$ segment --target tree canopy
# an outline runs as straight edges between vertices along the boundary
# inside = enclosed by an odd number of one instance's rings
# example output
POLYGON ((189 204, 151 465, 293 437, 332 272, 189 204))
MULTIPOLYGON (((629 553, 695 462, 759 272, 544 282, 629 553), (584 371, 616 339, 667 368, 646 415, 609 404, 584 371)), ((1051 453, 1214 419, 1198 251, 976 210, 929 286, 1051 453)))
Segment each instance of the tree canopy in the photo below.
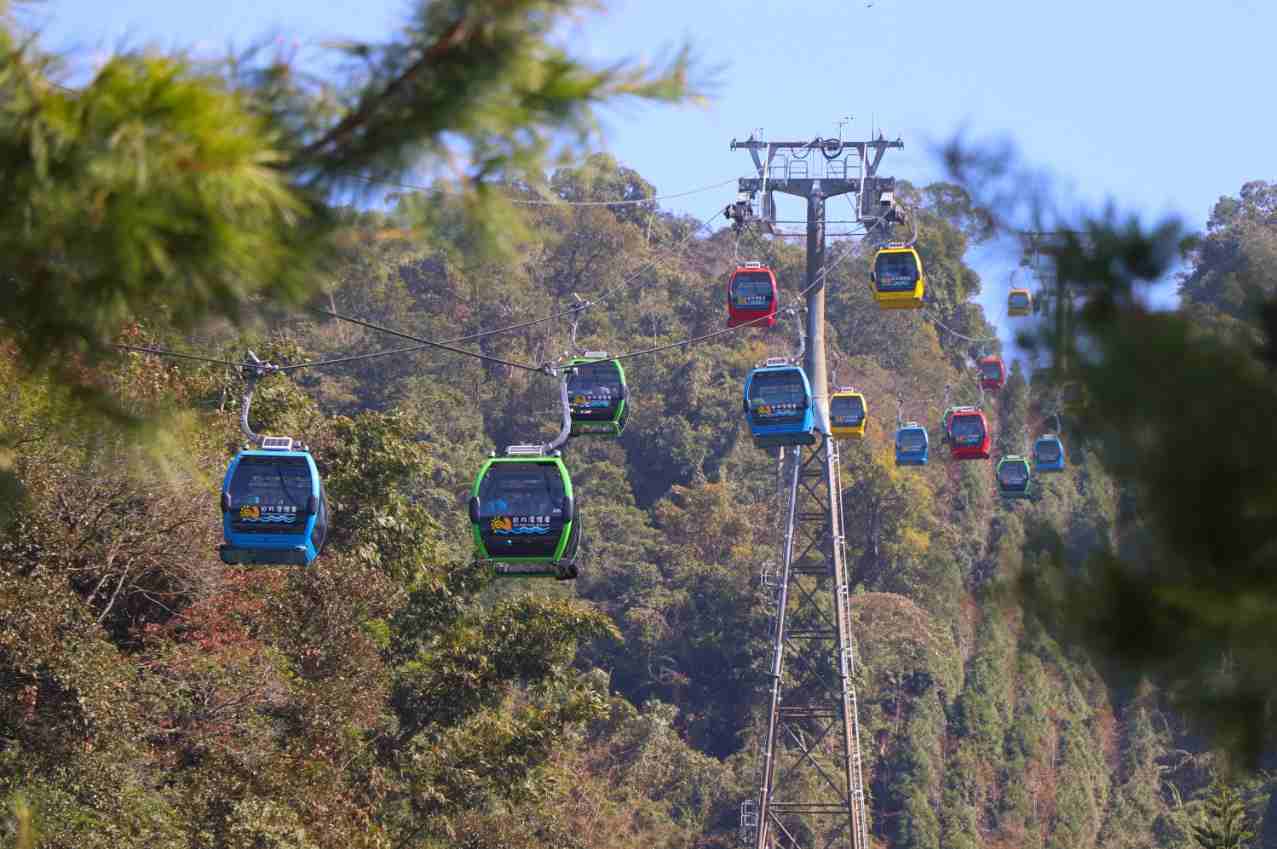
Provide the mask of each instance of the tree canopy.
MULTIPOLYGON (((745 331, 627 361, 633 412, 622 439, 571 442, 566 455, 587 527, 582 575, 572 586, 500 583, 472 559, 464 500, 485 453, 556 429, 555 383, 542 376, 429 349, 264 377, 253 407, 265 430, 304 436, 325 478, 335 520, 329 547, 308 570, 228 569, 215 556, 219 478, 237 445, 243 350, 286 364, 384 350, 374 330, 322 317, 315 305, 436 340, 521 325, 472 343, 473 352, 539 364, 571 346, 571 322, 549 319, 578 295, 598 303, 578 316, 577 345, 615 351, 668 345, 721 327, 723 282, 740 249, 767 255, 788 299, 803 285, 800 249, 710 228, 642 200, 658 187, 605 153, 566 163, 559 154, 590 147, 594 106, 622 97, 685 100, 691 63, 680 51, 659 69, 588 65, 554 41, 555 24, 575 3, 423 2, 398 35, 382 44, 346 45, 347 74, 332 81, 258 52, 213 67, 177 54, 122 53, 77 91, 61 88, 57 60, 11 26, 3 32, 0 178, 6 187, 0 398, 0 834, 21 847, 430 848, 724 846, 736 844, 740 802, 756 792, 756 746, 764 719, 769 613, 760 571, 778 555, 775 459, 753 447, 740 418, 740 387, 750 366, 793 347, 792 327, 745 331), (386 179, 400 184, 384 210, 337 206, 339 194, 386 179), (209 354, 209 362, 156 359, 119 344, 209 354), (513 205, 516 199, 625 202, 625 206, 513 205)), ((859 708, 874 841, 879 847, 1188 847, 1218 838, 1277 845, 1272 775, 1228 768, 1270 762, 1273 673, 1266 661, 1273 528, 1272 379, 1271 186, 1253 182, 1217 205, 1206 234, 1185 242, 1179 228, 1097 215, 1051 251, 1058 282, 1039 284, 1046 310, 1025 335, 1041 358, 985 402, 999 454, 1022 450, 1063 400, 1068 467, 1019 503, 999 499, 988 464, 948 462, 938 444, 947 387, 965 387, 991 326, 974 298, 988 286, 969 264, 970 247, 1013 224, 979 170, 956 168, 953 181, 897 188, 916 211, 934 307, 921 313, 879 312, 870 296, 867 252, 858 245, 827 277, 830 367, 869 398, 868 435, 841 453, 859 708), (909 470, 892 461, 895 399, 931 432, 932 464, 909 470), (1185 249, 1182 310, 1149 311, 1139 289, 1170 270, 1185 249)))

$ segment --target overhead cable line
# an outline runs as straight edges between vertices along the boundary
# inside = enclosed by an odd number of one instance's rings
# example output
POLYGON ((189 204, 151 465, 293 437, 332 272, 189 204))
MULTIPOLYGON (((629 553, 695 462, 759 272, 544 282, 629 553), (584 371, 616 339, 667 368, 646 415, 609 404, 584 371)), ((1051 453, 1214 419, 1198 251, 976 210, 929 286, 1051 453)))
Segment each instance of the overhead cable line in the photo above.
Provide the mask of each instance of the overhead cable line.
POLYGON ((682 192, 662 195, 656 195, 640 199, 630 199, 618 201, 570 201, 558 199, 510 200, 512 204, 535 206, 559 206, 587 207, 602 206, 606 207, 619 206, 638 205, 660 201, 681 198, 720 188, 726 185, 736 183, 738 178, 731 178, 720 182, 682 192))
MULTIPOLYGON (((543 368, 505 360, 453 347, 457 343, 474 341, 534 326, 568 316, 578 315, 631 283, 659 260, 659 256, 648 260, 616 285, 596 296, 594 300, 578 303, 567 309, 536 319, 440 341, 428 340, 356 318, 317 308, 315 312, 412 341, 419 344, 388 350, 275 367, 271 371, 285 372, 306 368, 321 367, 392 355, 413 353, 432 348, 441 349, 530 371, 543 372, 543 368)), ((157 348, 118 344, 116 348, 159 356, 180 358, 238 368, 245 364, 230 361, 157 348)), ((709 226, 722 212, 717 210, 711 217, 699 223, 675 247, 680 254, 699 231, 709 226)))
MULTIPOLYGON (((535 373, 552 374, 553 367, 548 364, 538 366, 509 360, 455 347, 456 343, 479 340, 572 315, 578 315, 630 283, 657 261, 654 257, 619 283, 597 296, 596 300, 580 302, 567 309, 545 317, 442 341, 429 340, 372 322, 320 308, 313 308, 316 313, 417 343, 411 346, 388 350, 281 366, 272 366, 270 370, 283 372, 345 363, 385 356, 410 353, 432 348, 535 373)), ((762 321, 764 317, 728 328, 674 342, 628 352, 608 359, 616 360, 629 359, 692 345, 732 333, 743 327, 750 327, 762 321)), ((245 364, 167 350, 117 344, 120 349, 155 355, 181 358, 240 368, 245 364)), ((825 277, 854 251, 847 247, 833 262, 826 265, 812 282, 795 296, 801 297, 824 281, 825 277)), ((717 210, 713 215, 691 230, 677 245, 680 252, 698 232, 723 213, 717 210)), ((762 243, 757 233, 751 232, 751 236, 762 243)), ((792 315, 796 309, 792 307, 785 312, 792 315)))
POLYGON ((934 317, 930 317, 930 321, 955 336, 965 341, 975 344, 979 344, 999 341, 998 337, 980 338, 972 338, 956 331, 946 325, 934 317))
MULTIPOLYGON (((616 285, 602 291, 591 300, 585 301, 559 313, 543 319, 535 319, 542 322, 574 313, 581 313, 611 296, 616 292, 629 285, 648 269, 654 267, 659 258, 659 256, 648 260, 616 285)), ((710 226, 709 224, 724 213, 721 209, 691 228, 670 254, 677 254, 681 255, 696 234, 710 226)), ((489 331, 490 334, 505 331, 489 331)))
POLYGON ((180 352, 171 351, 157 348, 120 344, 114 344, 115 348, 122 350, 148 354, 152 355, 178 358, 238 368, 245 364, 241 362, 238 363, 220 359, 180 352))
MULTIPOLYGON (((657 257, 648 260, 617 284, 590 300, 575 304, 571 307, 543 317, 465 336, 445 341, 451 343, 475 340, 527 328, 571 316, 577 316, 609 297, 618 290, 627 286, 655 264, 659 256, 659 252, 657 257)), ((651 197, 643 200, 609 201, 527 201, 511 200, 512 203, 524 205, 613 206, 631 205, 687 196, 717 188, 736 181, 732 179, 685 192, 651 197)), ((693 237, 724 212, 717 211, 694 228, 675 246, 675 252, 681 253, 693 237)), ((427 187, 382 179, 356 177, 364 181, 420 191, 430 191, 427 187)))
MULTIPOLYGON (((386 327, 326 310, 315 310, 328 316, 419 343, 413 346, 334 358, 279 366, 268 364, 258 367, 270 372, 285 372, 307 368, 320 367, 435 348, 494 363, 538 373, 548 373, 546 368, 533 366, 458 348, 447 343, 427 340, 386 327)), ((239 368, 252 364, 218 359, 157 348, 117 344, 118 349, 164 357, 173 357, 239 368)))
POLYGON ((377 324, 337 313, 330 310, 316 308, 315 311, 327 316, 418 343, 423 347, 435 348, 470 357, 536 373, 550 373, 547 366, 540 367, 508 360, 458 348, 448 343, 432 341, 377 324))
MULTIPOLYGON (((638 199, 631 199, 612 201, 595 200, 581 201, 573 201, 562 199, 506 199, 514 205, 534 206, 606 207, 638 205, 685 197, 716 189, 737 182, 737 177, 682 192, 651 196, 638 199)), ((416 191, 432 191, 431 187, 419 185, 381 178, 354 176, 355 179, 376 185, 384 185, 416 191)))
MULTIPOLYGON (((729 328, 725 328, 706 334, 648 348, 608 357, 608 361, 618 361, 661 352, 675 348, 689 346, 721 336, 733 333, 742 328, 767 320, 770 316, 764 315, 729 328)), ((797 307, 790 307, 783 311, 790 316, 796 311, 797 307)))
POLYGON ((419 351, 434 346, 423 344, 367 353, 285 365, 264 364, 257 366, 251 363, 236 362, 153 347, 138 346, 123 344, 115 344, 117 349, 163 357, 171 357, 192 360, 236 368, 247 366, 257 367, 269 372, 288 372, 300 369, 322 367, 380 357, 419 351))
MULTIPOLYGON (((736 332, 741 328, 748 327, 765 320, 769 316, 761 316, 733 327, 726 328, 676 342, 665 344, 608 357, 609 360, 617 361, 657 353, 674 348, 688 346, 736 332)), ((845 248, 834 261, 825 265, 813 281, 795 295, 796 298, 801 297, 824 282, 825 276, 853 252, 850 248, 845 248)), ((783 311, 788 315, 792 315, 798 310, 798 306, 790 306, 783 311)))
POLYGON ((285 372, 306 368, 322 367, 392 355, 408 353, 423 350, 428 346, 420 344, 381 351, 333 358, 322 360, 293 364, 284 365, 275 367, 274 371, 285 372))
MULTIPOLYGON (((577 316, 606 299, 621 289, 626 287, 657 263, 660 255, 644 262, 640 267, 613 286, 594 297, 552 314, 507 326, 477 332, 463 336, 426 344, 425 340, 420 340, 425 348, 440 344, 446 345, 478 340, 523 329, 570 316, 577 316)), ((701 222, 676 244, 674 252, 681 253, 699 231, 708 227, 713 220, 722 215, 722 211, 716 211, 713 215, 701 222)), ((335 315, 334 317, 357 323, 355 319, 345 316, 335 315)), ((405 348, 395 352, 411 352, 423 348, 405 348)), ((413 336, 401 335, 401 338, 418 339, 413 336)), ((320 313, 333 315, 324 310, 315 309, 320 313)))
MULTIPOLYGON (((412 341, 417 342, 426 347, 433 347, 533 372, 549 374, 551 369, 550 365, 536 366, 513 362, 453 347, 448 343, 434 342, 407 333, 321 308, 315 308, 315 312, 412 341)), ((751 326, 766 318, 761 317, 734 327, 726 328, 678 341, 629 352, 613 357, 607 360, 622 360, 657 353, 679 347, 685 347, 735 332, 741 328, 751 326)), ((809 285, 797 293, 798 298, 824 282, 825 277, 853 251, 846 247, 833 262, 827 264, 809 285)), ((578 305, 568 312, 581 310, 584 305, 578 305)), ((492 335, 495 331, 476 336, 492 335)), ((786 311, 790 313, 797 308, 792 307, 786 311)))

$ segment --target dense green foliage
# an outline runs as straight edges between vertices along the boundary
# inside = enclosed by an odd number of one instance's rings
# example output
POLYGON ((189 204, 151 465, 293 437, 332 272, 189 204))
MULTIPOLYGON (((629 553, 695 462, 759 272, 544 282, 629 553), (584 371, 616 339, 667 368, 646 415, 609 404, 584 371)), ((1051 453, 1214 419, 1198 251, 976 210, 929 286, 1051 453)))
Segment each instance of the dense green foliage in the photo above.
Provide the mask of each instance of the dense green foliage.
MULTIPOLYGON (((756 578, 777 547, 775 462, 752 446, 739 415, 739 386, 752 363, 793 348, 789 322, 630 362, 633 416, 622 440, 575 441, 567 452, 587 529, 582 577, 572 585, 497 584, 471 562, 463 495, 487 450, 554 432, 555 384, 543 377, 432 350, 265 379, 253 407, 262 430, 305 437, 326 478, 336 523, 327 551, 309 570, 228 569, 217 560, 216 490, 238 435, 239 376, 231 368, 109 353, 113 341, 193 348, 233 361, 248 347, 279 363, 383 349, 376 334, 293 308, 308 299, 430 338, 449 338, 556 312, 578 295, 599 300, 576 328, 582 347, 620 351, 669 343, 719 327, 734 238, 648 205, 534 208, 515 221, 505 200, 547 192, 567 200, 637 200, 654 192, 642 176, 602 155, 541 181, 534 174, 555 131, 588 128, 588 103, 616 94, 675 95, 679 74, 591 73, 545 43, 558 2, 429 3, 398 43, 356 49, 374 68, 342 92, 308 88, 275 63, 211 73, 174 59, 121 57, 78 95, 43 83, 44 58, 6 41, 1 155, 11 157, 5 276, 15 284, 0 316, 0 469, 0 840, 19 846, 271 849, 566 846, 605 849, 734 845, 739 802, 751 795, 765 684, 766 618, 756 578), (422 153, 432 165, 461 137, 486 184, 401 195, 384 214, 330 209, 323 201, 348 173, 388 176, 422 153), (83 412, 85 393, 160 429, 118 428, 83 412)), ((961 339, 990 337, 966 252, 998 226, 957 184, 898 188, 915 210, 935 308, 926 315, 879 312, 868 295, 867 258, 858 248, 828 276, 831 367, 870 398, 869 436, 842 452, 862 731, 875 841, 881 848, 1277 845, 1277 793, 1266 772, 1238 779, 1236 795, 1212 789, 1225 766, 1202 731, 1265 749, 1272 670, 1264 665, 1274 476, 1264 439, 1277 408, 1261 345, 1269 344, 1273 188, 1257 183, 1219 204, 1183 278, 1184 314, 1142 311, 1129 285, 1166 267, 1175 234, 1100 226, 1059 254, 1060 279, 1090 288, 1038 330, 1057 358, 1032 376, 1016 368, 990 410, 998 452, 1022 451, 1053 409, 1061 385, 1082 385, 1065 414, 1069 467, 1025 502, 1001 503, 984 462, 898 469, 890 459, 894 398, 937 433, 946 385, 959 403, 977 398, 970 365, 983 346, 961 339), (1226 451, 1196 450, 1228 409, 1226 451), (1019 584, 1035 604, 1010 604, 1004 589, 1019 584)), ((477 351, 538 364, 568 347, 568 323, 554 320, 482 339, 477 351)), ((801 278, 801 252, 745 236, 740 249, 768 254, 791 294, 801 278)))
MULTIPOLYGON (((1273 376, 1277 347, 1277 187, 1258 180, 1216 203, 1203 236, 1184 237, 1179 222, 1167 221, 1150 228, 1111 212, 1083 221, 1049 249, 1059 278, 1050 293, 1049 319, 1025 339, 1048 356, 1041 373, 1043 392, 1058 391, 1071 397, 1067 412, 1074 433, 1086 433, 1095 443, 1106 470, 1120 483, 1120 508, 1107 540, 1084 558, 1052 529, 1040 536, 1050 567, 1027 577, 1028 596, 1065 639, 1080 641, 1102 660, 1110 680, 1130 687, 1147 675, 1164 687, 1195 728, 1250 767, 1269 767, 1277 744, 1277 671, 1271 661, 1277 542, 1277 456, 1271 449, 1277 394, 1273 376), (1179 276, 1182 308, 1175 311, 1150 311, 1143 296, 1147 285, 1171 274, 1181 253, 1188 263, 1179 276)), ((1016 167, 997 157, 969 157, 955 147, 950 156, 959 176, 983 190, 982 201, 1008 212, 996 225, 1006 228, 1020 209, 998 191, 1006 182, 984 182, 991 172, 1017 182, 1016 167)))
MULTIPOLYGON (((587 565, 575 586, 494 585, 470 564, 462 498, 487 449, 554 430, 553 381, 431 351, 267 379, 254 408, 266 430, 303 435, 314 447, 335 505, 336 535, 315 569, 294 572, 227 570, 215 558, 217 472, 236 441, 237 376, 230 370, 127 355, 97 367, 95 379, 134 410, 173 421, 167 469, 140 462, 132 438, 88 428, 48 428, 62 402, 39 381, 6 381, 20 510, 3 543, 4 669, 3 786, 31 801, 46 846, 235 846, 724 846, 734 842, 738 803, 752 792, 753 746, 762 703, 765 618, 755 585, 760 564, 776 555, 774 463, 751 445, 738 416, 740 382, 751 363, 794 344, 786 324, 633 362, 634 418, 621 441, 576 441, 567 454, 588 526, 587 565)), ((830 334, 838 369, 869 394, 874 415, 866 443, 844 450, 845 497, 860 661, 860 697, 876 839, 887 846, 1190 846, 1215 761, 1156 688, 1113 685, 1033 614, 1005 604, 996 587, 1049 566, 1057 543, 1072 563, 1119 541, 1123 489, 1104 468, 1101 441, 1069 431, 1069 471, 1046 480, 1031 503, 1000 504, 985 463, 899 469, 890 461, 890 399, 902 394, 936 431, 944 384, 966 385, 972 347, 920 317, 878 312, 870 303, 863 256, 831 273, 830 334)), ((325 283, 338 310, 442 338, 549 312, 574 290, 586 297, 633 276, 579 323, 582 345, 617 350, 684 338, 722 322, 721 281, 734 251, 730 232, 683 243, 694 223, 657 211, 636 218, 629 207, 536 208, 511 265, 446 228, 407 229, 420 207, 454 203, 442 195, 403 197, 400 212, 354 216, 325 283)), ((905 189, 928 214, 920 244, 951 319, 979 337, 988 327, 968 299, 981 283, 962 258, 970 243, 959 216, 931 205, 954 188, 905 189)), ((381 348, 374 333, 335 322, 283 316, 264 336, 206 329, 203 342, 226 358, 247 344, 280 362, 381 348)), ((1016 370, 992 410, 999 445, 1020 447, 1049 405, 1016 370)), ((551 181, 576 199, 618 199, 642 178, 602 156, 551 181)), ((569 327, 554 321, 483 340, 483 350, 533 363, 564 350, 569 327)), ((134 321, 128 339, 173 342, 166 322, 134 321)), ((1271 787, 1259 779, 1242 788, 1258 813, 1271 787)), ((781 269, 800 267, 796 250, 774 246, 781 269)))
POLYGON ((488 227, 510 220, 496 196, 480 190, 494 174, 540 186, 546 164, 593 136, 595 105, 628 97, 671 100, 687 96, 688 55, 681 51, 660 71, 623 63, 597 69, 553 44, 549 36, 580 0, 444 0, 421 3, 404 30, 382 43, 341 46, 350 73, 333 82, 319 80, 309 69, 260 51, 209 67, 183 56, 139 52, 116 55, 81 89, 57 85, 58 59, 7 24, 8 1, 0 3, 0 187, 8 201, 0 212, 0 276, 6 285, 0 316, 27 372, 43 373, 102 404, 108 399, 79 368, 103 355, 133 315, 156 315, 186 331, 212 319, 245 320, 264 296, 274 305, 296 304, 315 293, 319 273, 332 259, 341 222, 328 205, 335 193, 368 195, 370 179, 399 177, 411 168, 446 184, 488 227))

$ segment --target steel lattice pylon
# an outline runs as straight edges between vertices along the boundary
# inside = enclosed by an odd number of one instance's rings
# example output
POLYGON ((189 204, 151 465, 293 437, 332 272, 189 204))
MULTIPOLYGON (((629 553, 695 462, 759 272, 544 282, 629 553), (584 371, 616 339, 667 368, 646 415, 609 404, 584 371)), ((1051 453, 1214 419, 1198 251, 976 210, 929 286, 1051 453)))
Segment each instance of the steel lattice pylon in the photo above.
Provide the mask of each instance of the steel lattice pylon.
POLYGON ((775 230, 773 192, 806 199, 806 329, 802 366, 811 388, 810 403, 824 437, 815 450, 792 447, 781 455, 789 502, 780 568, 773 581, 765 570, 764 583, 775 591, 773 602, 771 689, 767 727, 761 743, 758 797, 742 804, 741 825, 746 842, 758 849, 826 849, 837 846, 869 849, 855 691, 852 684, 853 663, 837 443, 829 435, 825 321, 825 210, 827 198, 856 193, 856 220, 871 230, 897 221, 893 179, 876 176, 884 152, 904 144, 880 137, 863 142, 818 138, 808 141, 732 140, 731 149, 749 151, 758 176, 739 180, 738 206, 762 194, 762 221, 769 233, 784 235, 775 230), (823 175, 810 173, 808 157, 819 148, 821 156, 823 175), (850 163, 842 156, 854 152, 856 159, 850 163))
POLYGON ((779 572, 764 585, 775 592, 772 625, 771 688, 768 724, 760 746, 759 795, 742 806, 742 836, 757 849, 869 849, 867 813, 860 751, 856 696, 852 680, 854 664, 845 560, 837 442, 826 438, 816 449, 783 448, 781 460, 788 504, 779 572))

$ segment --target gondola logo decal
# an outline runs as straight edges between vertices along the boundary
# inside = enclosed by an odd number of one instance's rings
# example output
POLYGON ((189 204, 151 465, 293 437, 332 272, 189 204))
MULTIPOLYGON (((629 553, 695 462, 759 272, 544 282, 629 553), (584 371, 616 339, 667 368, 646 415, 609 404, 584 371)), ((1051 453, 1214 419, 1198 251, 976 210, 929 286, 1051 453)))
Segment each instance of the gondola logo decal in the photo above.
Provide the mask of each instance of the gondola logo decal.
POLYGON ((524 516, 510 517, 494 517, 490 522, 490 528, 496 535, 544 535, 550 532, 549 522, 550 516, 524 516))
POLYGON ((753 413, 759 417, 781 417, 794 415, 804 408, 804 405, 792 402, 775 403, 769 404, 765 402, 754 401, 753 413))
POLYGON ((294 523, 297 519, 297 507, 293 506, 277 505, 273 506, 243 505, 239 511, 239 519, 246 523, 294 523))
POLYGON ((610 408, 614 402, 612 394, 609 389, 600 389, 595 392, 587 394, 578 394, 572 397, 570 405, 575 412, 587 412, 591 410, 610 408))

